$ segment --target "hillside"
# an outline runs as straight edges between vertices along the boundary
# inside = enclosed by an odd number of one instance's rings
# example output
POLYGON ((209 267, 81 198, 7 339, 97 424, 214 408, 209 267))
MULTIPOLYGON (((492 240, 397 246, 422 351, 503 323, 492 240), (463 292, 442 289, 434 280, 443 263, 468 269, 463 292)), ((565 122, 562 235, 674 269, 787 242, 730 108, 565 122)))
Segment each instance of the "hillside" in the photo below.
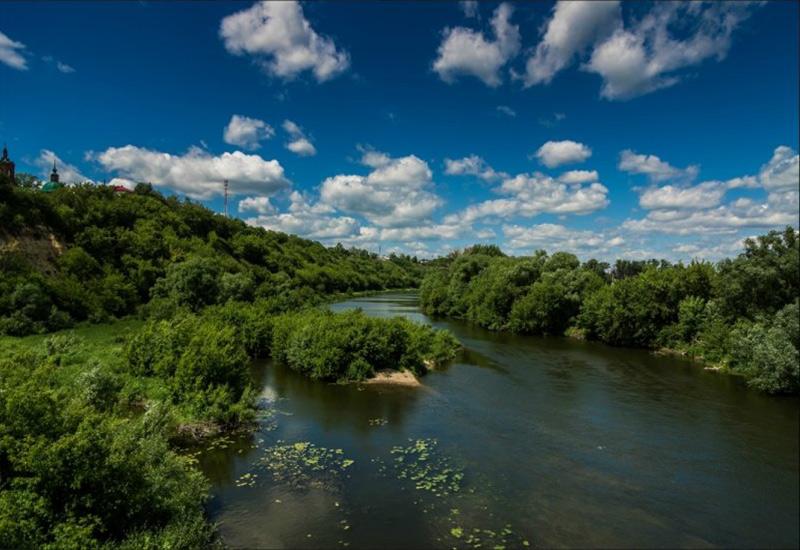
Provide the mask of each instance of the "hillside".
POLYGON ((130 315, 145 305, 153 310, 185 306, 193 310, 231 300, 251 301, 257 299, 304 303, 322 295, 418 286, 422 273, 422 265, 410 257, 393 256, 385 260, 365 250, 323 247, 320 243, 247 225, 240 220, 226 218, 194 202, 161 195, 148 185, 139 185, 133 193, 119 193, 103 186, 83 185, 46 192, 0 183, 0 334, 19 335, 58 330, 82 321, 101 322, 130 315))

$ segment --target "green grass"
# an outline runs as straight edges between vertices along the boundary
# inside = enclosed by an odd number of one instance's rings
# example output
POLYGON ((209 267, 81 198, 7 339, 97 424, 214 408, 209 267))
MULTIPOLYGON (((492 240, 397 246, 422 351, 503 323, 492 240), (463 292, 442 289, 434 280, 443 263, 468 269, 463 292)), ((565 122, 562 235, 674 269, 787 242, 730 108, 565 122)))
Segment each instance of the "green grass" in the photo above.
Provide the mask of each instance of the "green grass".
POLYGON ((124 349, 127 338, 144 324, 142 320, 131 318, 110 323, 86 325, 51 333, 33 335, 22 337, 0 336, 0 354, 7 356, 21 352, 38 350, 45 351, 45 340, 57 335, 71 335, 76 337, 77 341, 65 358, 65 366, 83 363, 93 359, 109 366, 120 366, 124 360, 124 349))
MULTIPOLYGON (((22 337, 0 336, 0 356, 5 358, 25 353, 48 354, 48 341, 52 342, 60 339, 65 344, 56 352, 48 355, 58 365, 57 378, 64 387, 77 389, 81 374, 99 364, 109 371, 116 373, 127 390, 128 394, 141 396, 143 401, 167 401, 168 391, 162 380, 154 377, 137 377, 127 372, 125 349, 129 337, 144 325, 144 321, 134 318, 130 318, 104 324, 88 324, 56 332, 22 337)), ((186 421, 180 414, 176 414, 177 421, 186 421)))

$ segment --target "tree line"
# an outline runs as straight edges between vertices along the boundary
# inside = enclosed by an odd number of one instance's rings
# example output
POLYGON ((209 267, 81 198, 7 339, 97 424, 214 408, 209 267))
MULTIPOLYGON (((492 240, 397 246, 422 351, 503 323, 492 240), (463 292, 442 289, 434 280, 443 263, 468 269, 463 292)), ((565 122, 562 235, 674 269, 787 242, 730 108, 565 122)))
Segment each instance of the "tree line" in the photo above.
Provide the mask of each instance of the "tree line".
POLYGON ((618 260, 613 266, 593 259, 582 263, 575 255, 563 252, 548 255, 544 250, 525 257, 508 257, 496 246, 478 245, 450 255, 427 273, 421 285, 421 304, 425 313, 466 319, 488 329, 530 334, 578 336, 618 346, 671 349, 708 362, 745 377, 751 386, 770 393, 798 393, 800 382, 798 300, 800 296, 800 234, 789 226, 783 232, 773 231, 753 239, 745 239, 743 253, 715 264, 701 261, 673 264, 663 260, 636 261, 618 260))

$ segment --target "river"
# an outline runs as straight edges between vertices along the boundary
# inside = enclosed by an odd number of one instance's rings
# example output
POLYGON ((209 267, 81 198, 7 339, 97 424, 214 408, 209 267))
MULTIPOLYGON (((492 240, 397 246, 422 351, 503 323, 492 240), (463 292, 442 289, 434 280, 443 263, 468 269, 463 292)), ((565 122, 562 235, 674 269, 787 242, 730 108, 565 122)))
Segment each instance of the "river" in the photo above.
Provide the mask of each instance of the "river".
POLYGON ((311 381, 275 364, 258 364, 253 369, 271 413, 254 435, 215 444, 200 456, 200 464, 213 483, 210 513, 226 543, 235 547, 297 548, 558 546, 697 547, 797 547, 799 542, 798 398, 771 398, 748 389, 736 378, 712 373, 681 359, 562 338, 537 338, 494 333, 456 321, 427 319, 420 311, 414 293, 388 293, 334 304, 334 311, 360 307, 368 314, 381 317, 399 315, 452 330, 465 347, 455 363, 424 376, 422 388, 335 385, 311 381), (354 461, 330 483, 295 486, 276 480, 258 460, 277 442, 289 444, 308 442, 354 461), (430 474, 443 464, 464 476, 456 492, 418 490, 397 459, 405 456, 392 448, 412 446, 422 439, 430 474))

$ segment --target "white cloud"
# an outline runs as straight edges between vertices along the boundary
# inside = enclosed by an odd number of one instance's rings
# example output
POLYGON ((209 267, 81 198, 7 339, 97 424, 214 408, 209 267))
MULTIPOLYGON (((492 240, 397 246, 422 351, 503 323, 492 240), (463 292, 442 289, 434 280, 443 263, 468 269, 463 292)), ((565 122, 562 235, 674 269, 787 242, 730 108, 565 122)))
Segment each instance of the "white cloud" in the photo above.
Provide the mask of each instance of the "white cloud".
POLYGON ((586 214, 603 208, 608 205, 608 189, 598 181, 586 186, 567 184, 540 173, 530 174, 521 174, 507 179, 494 191, 509 198, 487 200, 468 207, 458 213, 445 217, 445 223, 463 222, 470 223, 481 218, 489 217, 508 218, 514 216, 532 217, 543 213, 558 214, 586 214))
POLYGON ((231 194, 249 194, 267 195, 288 187, 291 183, 285 178, 283 168, 277 160, 265 160, 261 157, 237 151, 214 156, 195 146, 182 156, 138 147, 131 145, 117 148, 113 147, 99 153, 91 153, 89 157, 100 163, 106 170, 118 172, 122 177, 137 181, 151 182, 156 186, 166 187, 196 199, 206 199, 223 193, 223 180, 229 180, 231 194))
POLYGON ((743 2, 679 3, 658 3, 639 21, 629 29, 619 27, 611 36, 596 46, 585 69, 598 74, 604 79, 600 95, 608 99, 628 99, 673 85, 680 80, 679 69, 697 65, 710 58, 720 61, 726 57, 734 30, 750 15, 752 4, 743 2), (686 37, 678 40, 672 36, 671 30, 680 27, 686 37))
POLYGON ((598 232, 572 229, 559 224, 545 223, 531 226, 503 225, 503 231, 508 246, 512 249, 529 251, 537 249, 545 249, 551 251, 565 251, 580 254, 605 254, 612 248, 617 248, 625 243, 624 237, 616 236, 608 236, 598 232))
POLYGON ((25 44, 13 40, 0 31, 0 62, 12 68, 19 70, 28 70, 26 58, 21 54, 26 50, 25 44))
POLYGON ((476 0, 461 0, 459 3, 460 8, 466 17, 470 18, 474 18, 478 17, 479 13, 479 2, 476 0))
POLYGON ((506 115, 513 118, 517 116, 517 112, 510 107, 505 105, 500 105, 496 107, 497 111, 506 115))
POLYGON ((640 196, 639 205, 650 210, 657 209, 685 208, 692 209, 700 209, 712 207, 718 205, 728 189, 723 182, 711 181, 692 186, 680 186, 668 185, 660 187, 655 187, 644 190, 640 196))
POLYGON ((285 120, 283 125, 284 130, 289 134, 290 138, 285 147, 292 152, 300 156, 312 156, 316 154, 316 149, 309 139, 306 136, 300 127, 295 123, 289 120, 285 120))
POLYGON ((247 197, 239 202, 238 207, 238 212, 255 212, 259 214, 270 214, 275 212, 275 208, 271 203, 269 197, 263 196, 258 196, 256 197, 247 197))
POLYGON ((498 191, 502 193, 512 195, 520 202, 520 213, 529 216, 544 212, 558 214, 585 214, 605 207, 608 203, 607 195, 608 189, 598 181, 585 186, 566 185, 548 176, 538 173, 531 175, 521 174, 511 179, 505 180, 498 191))
POLYGON ((459 159, 445 159, 445 173, 449 175, 472 175, 480 178, 486 181, 493 181, 507 177, 509 176, 502 172, 497 172, 480 157, 476 155, 472 155, 459 159))
POLYGON ((64 161, 51 150, 42 149, 36 158, 33 163, 40 171, 43 181, 47 181, 55 163, 60 179, 60 183, 80 183, 90 181, 90 179, 81 173, 77 167, 64 161))
POLYGON ((253 218, 245 219, 246 223, 272 230, 299 235, 307 238, 327 240, 351 238, 358 235, 360 228, 359 223, 352 217, 335 215, 329 206, 318 203, 312 206, 301 193, 295 191, 290 195, 291 205, 288 212, 269 214, 262 214, 253 218))
POLYGON ((477 77, 489 86, 495 87, 501 85, 500 69, 519 51, 520 43, 519 27, 510 23, 513 8, 510 4, 504 3, 497 7, 491 22, 494 35, 494 40, 486 38, 483 33, 463 27, 445 28, 442 42, 438 49, 438 56, 432 67, 446 83, 453 83, 458 76, 466 75, 477 77))
POLYGON ((652 181, 656 182, 674 179, 685 179, 690 180, 695 178, 699 170, 697 166, 690 166, 684 169, 680 169, 672 166, 668 163, 661 160, 658 156, 638 154, 630 150, 623 150, 620 154, 620 158, 618 168, 623 171, 633 174, 640 174, 645 175, 652 181))
POLYGON ((403 226, 426 219, 442 204, 442 200, 428 188, 432 188, 432 174, 426 162, 413 155, 397 158, 391 158, 384 154, 375 152, 365 152, 362 163, 374 169, 367 176, 355 175, 338 175, 324 179, 320 191, 321 201, 342 211, 362 215, 372 223, 381 226, 403 226))
POLYGON ((241 115, 234 114, 225 128, 223 138, 226 143, 242 147, 251 150, 255 150, 261 146, 261 141, 269 139, 274 136, 274 131, 272 127, 262 120, 256 119, 241 115))
POLYGON ((654 232, 681 235, 734 233, 743 228, 762 228, 779 227, 798 224, 797 200, 794 196, 794 212, 783 211, 768 203, 758 203, 749 199, 740 199, 730 204, 704 210, 658 210, 650 212, 645 218, 638 220, 628 220, 623 223, 622 228, 636 232, 654 232))
POLYGON ((46 55, 41 58, 45 63, 50 64, 55 66, 58 71, 63 73, 68 74, 76 72, 76 70, 71 66, 58 60, 53 57, 49 55, 46 55))
POLYGON ((762 167, 759 175, 759 179, 764 188, 769 190, 792 189, 797 189, 800 184, 800 156, 788 146, 780 146, 775 149, 772 157, 769 162, 762 167))
POLYGON ((655 232, 680 235, 734 233, 744 228, 777 228, 787 225, 797 225, 800 220, 800 194, 798 178, 798 155, 789 147, 781 146, 776 149, 771 160, 762 167, 759 177, 745 176, 723 181, 710 181, 691 186, 668 185, 648 188, 642 191, 639 205, 651 211, 642 219, 625 221, 622 227, 635 232, 655 232), (759 185, 766 191, 766 199, 757 200, 752 198, 742 197, 726 204, 721 204, 727 190, 746 187, 753 188, 759 185))
POLYGON ((697 243, 684 243, 673 247, 673 251, 682 254, 686 255, 694 259, 717 260, 726 257, 734 256, 741 252, 744 247, 744 238, 737 238, 726 242, 718 243, 707 243, 703 242, 697 243))
POLYGON ((599 175, 596 170, 572 170, 564 173, 559 176, 559 181, 569 184, 577 184, 588 183, 598 181, 599 175))
POLYGON ((579 163, 584 161, 590 157, 592 153, 590 148, 584 144, 569 140, 562 141, 548 141, 539 148, 535 155, 543 165, 552 168, 565 164, 579 163))
POLYGON ((621 21, 619 1, 560 1, 553 7, 553 15, 547 25, 543 38, 527 62, 524 81, 526 86, 550 82, 557 72, 572 63, 575 57, 601 38, 608 36, 621 21))
POLYGON ((341 73, 348 68, 350 60, 347 52, 337 48, 332 39, 317 34, 304 16, 302 7, 295 1, 260 2, 247 9, 235 13, 223 19, 220 26, 220 35, 227 50, 234 55, 253 55, 266 72, 275 76, 288 79, 292 78, 309 69, 320 83, 341 73))
POLYGON ((67 64, 57 60, 56 65, 57 69, 61 72, 67 74, 76 72, 75 69, 71 66, 67 64))

